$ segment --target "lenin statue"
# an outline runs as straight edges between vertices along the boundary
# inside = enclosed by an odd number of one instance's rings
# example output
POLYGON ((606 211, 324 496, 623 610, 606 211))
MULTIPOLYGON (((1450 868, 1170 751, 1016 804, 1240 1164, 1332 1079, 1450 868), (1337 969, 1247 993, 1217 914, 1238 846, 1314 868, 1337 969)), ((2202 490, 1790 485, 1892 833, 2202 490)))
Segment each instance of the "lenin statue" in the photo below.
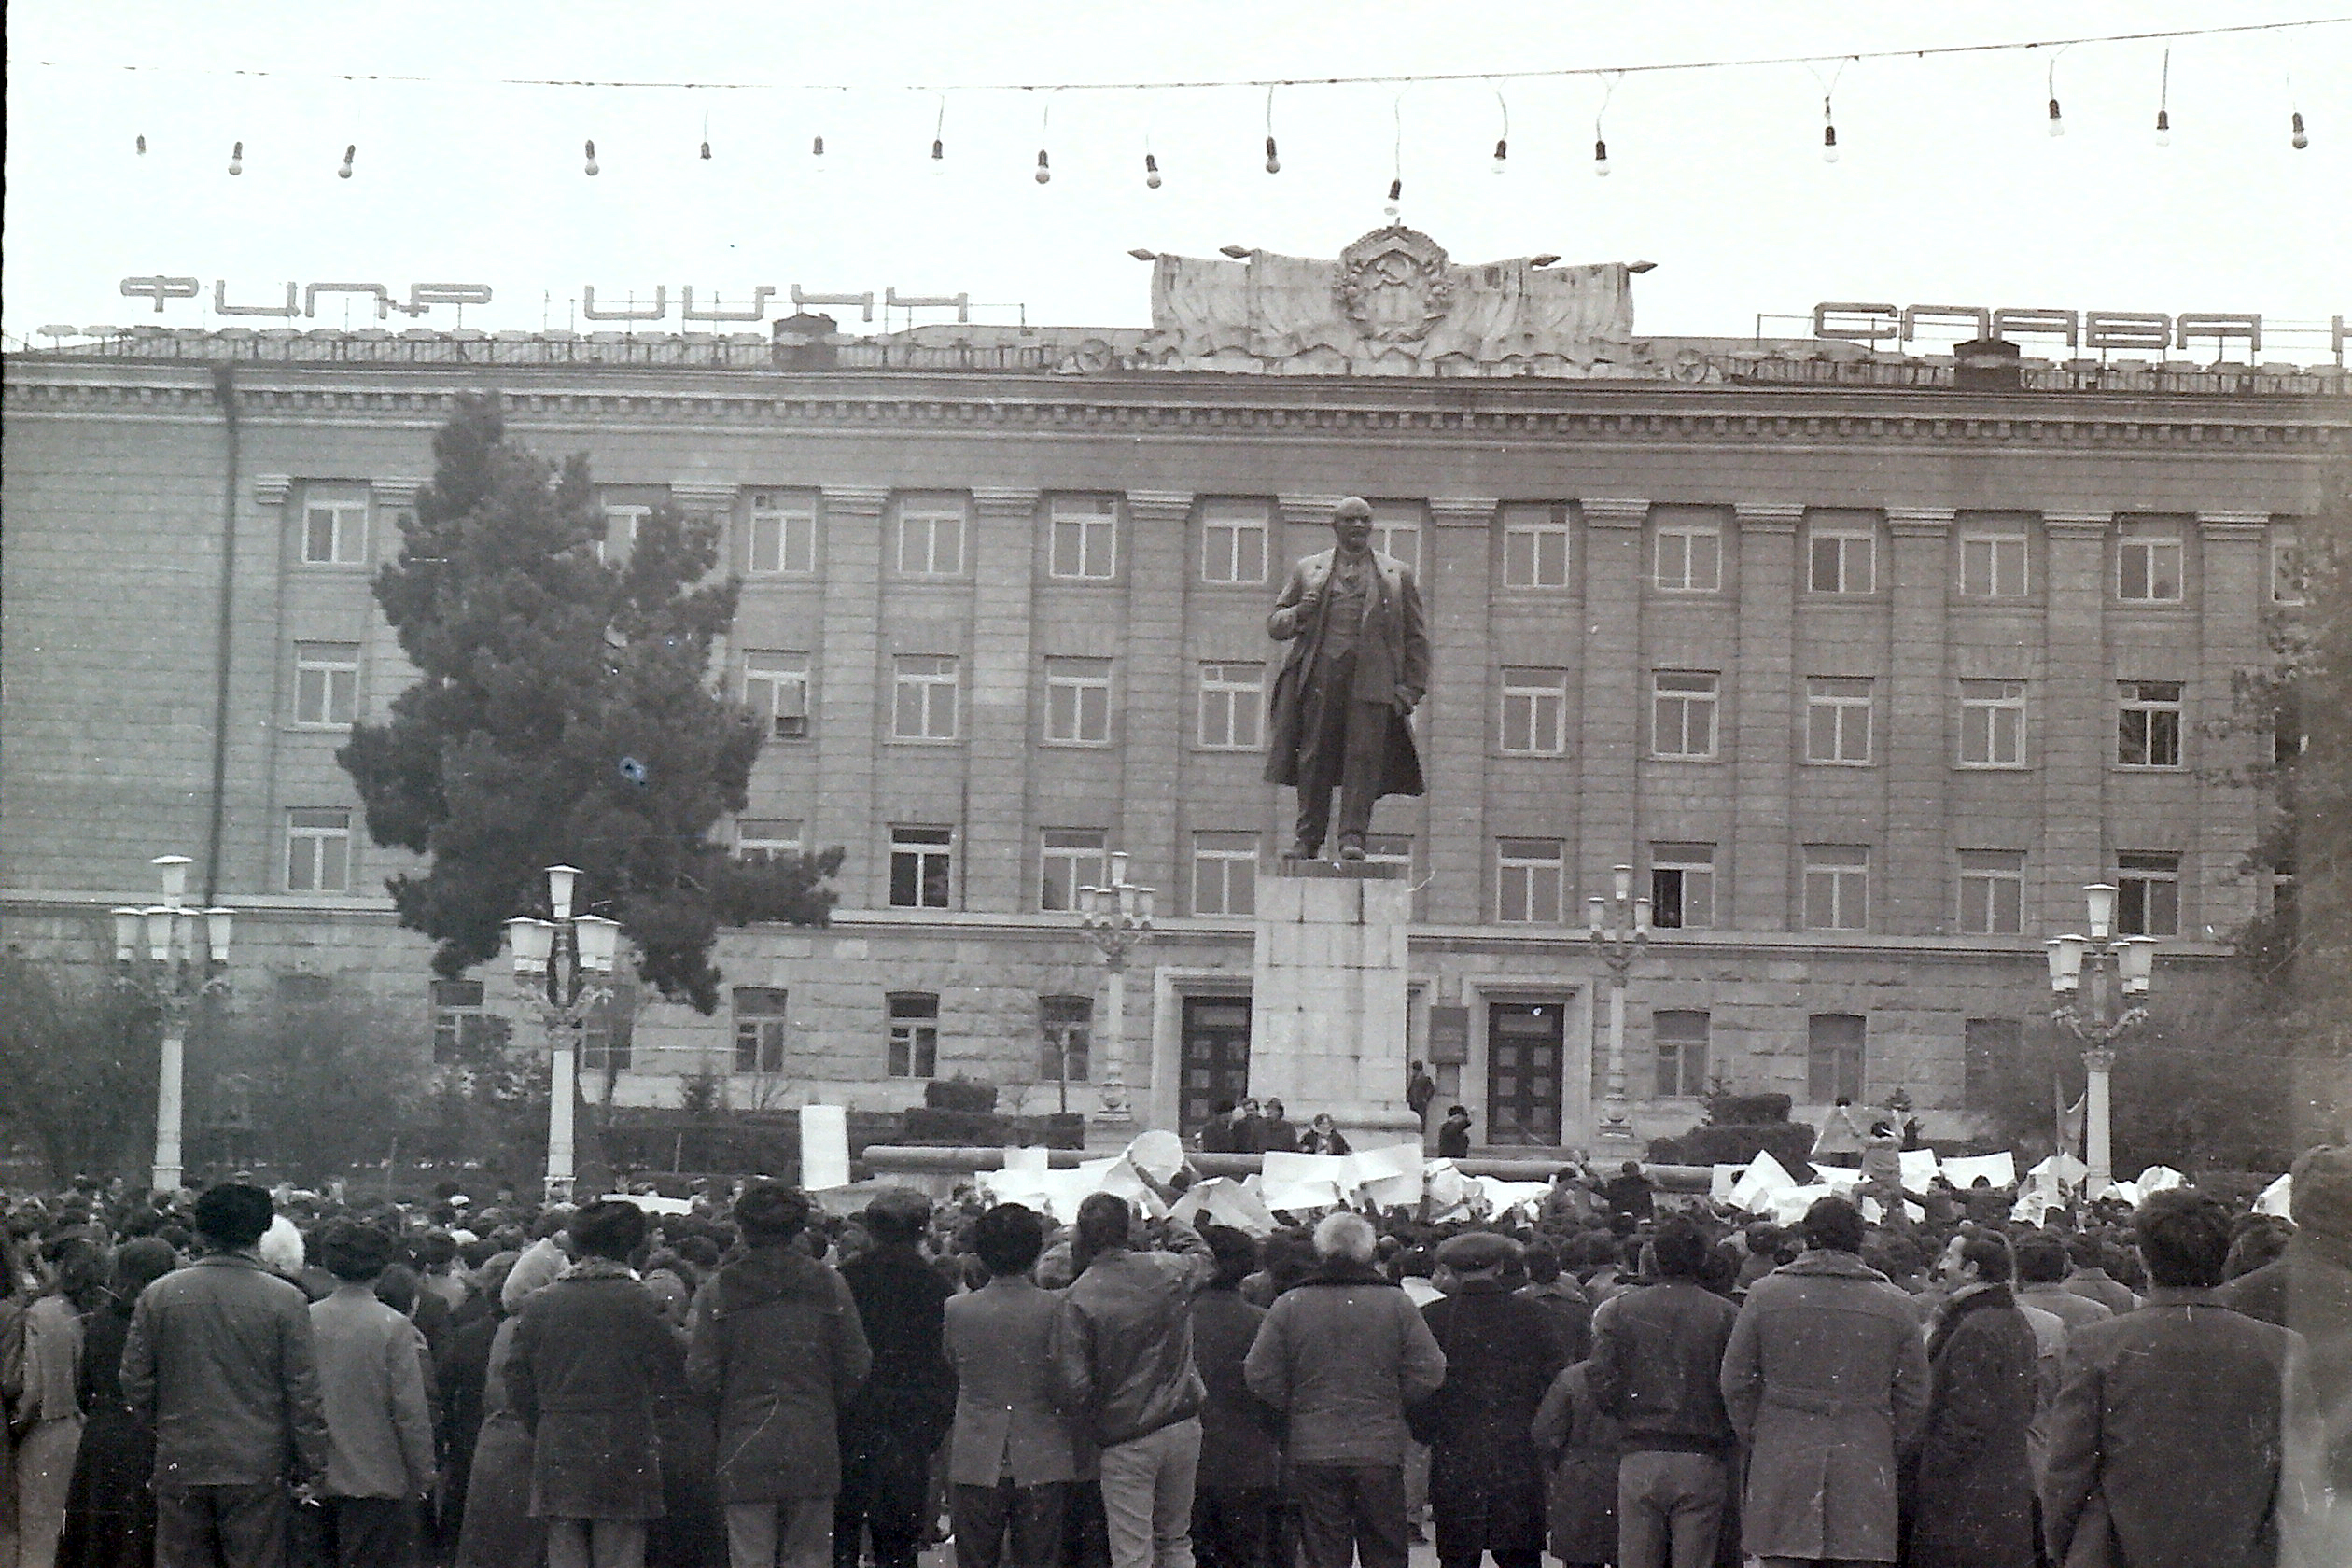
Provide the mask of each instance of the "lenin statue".
POLYGON ((1329 829, 1332 789, 1340 789, 1339 859, 1361 861, 1373 805, 1380 795, 1421 795, 1425 786, 1407 718, 1427 690, 1431 655, 1413 567, 1371 548, 1372 512, 1368 502, 1351 496, 1334 508, 1335 547, 1297 561, 1267 623, 1270 637, 1291 644, 1273 689, 1267 782, 1295 786, 1298 805, 1295 858, 1316 859, 1329 829))

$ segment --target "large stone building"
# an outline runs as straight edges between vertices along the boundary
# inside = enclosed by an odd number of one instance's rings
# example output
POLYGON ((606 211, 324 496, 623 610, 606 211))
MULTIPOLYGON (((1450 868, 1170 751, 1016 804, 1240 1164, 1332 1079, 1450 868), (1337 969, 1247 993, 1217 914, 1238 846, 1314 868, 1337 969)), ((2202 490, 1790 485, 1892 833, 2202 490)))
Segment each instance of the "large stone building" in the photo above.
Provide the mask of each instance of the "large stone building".
POLYGON ((7 366, 6 700, 0 717, 0 887, 8 940, 99 962, 111 905, 149 897, 151 855, 190 853, 204 897, 248 911, 235 980, 244 1005, 335 988, 399 1008, 423 1054, 478 1014, 521 1011, 503 975, 437 986, 380 889, 401 858, 371 846, 334 749, 412 678, 368 590, 429 469, 429 437, 461 389, 502 393, 511 433, 547 453, 588 452, 621 549, 637 510, 664 503, 723 517, 742 609, 715 676, 773 722, 736 837, 745 848, 846 847, 833 927, 729 932, 720 1015, 651 1003, 592 1057, 621 1102, 674 1103, 686 1074, 728 1072, 734 1103, 909 1104, 934 1075, 987 1078, 1034 1113, 1100 1064, 1100 960, 1069 910, 1119 848, 1163 916, 1131 989, 1127 1079, 1148 1121, 1185 1125, 1247 1076, 1253 887, 1284 842, 1289 799, 1260 781, 1270 602, 1287 560, 1322 545, 1338 496, 1373 499, 1383 548, 1419 568, 1437 672, 1417 722, 1432 792, 1380 805, 1376 853, 1410 863, 1413 1050, 1493 1142, 1583 1141, 1606 1055, 1582 903, 1631 863, 1660 928, 1631 974, 1627 1064, 1643 1129, 1680 1131, 1710 1082, 1821 1103, 1905 1089, 1934 1129, 1954 1130, 2045 998, 2041 938, 2079 925, 2082 883, 2117 881, 2127 928, 2162 937, 2168 965, 2214 958, 2268 893, 2241 872, 2256 805, 2219 776, 2261 740, 2213 733, 2291 582, 2293 536, 2352 420, 2344 371, 2026 360, 2009 388, 1957 390, 1952 362, 1820 341, 1757 344, 1632 340, 1624 269, 1456 268, 1415 235, 1328 262, 1158 260, 1154 332, 931 328, 878 338, 614 334, 126 330, 11 356, 7 366))

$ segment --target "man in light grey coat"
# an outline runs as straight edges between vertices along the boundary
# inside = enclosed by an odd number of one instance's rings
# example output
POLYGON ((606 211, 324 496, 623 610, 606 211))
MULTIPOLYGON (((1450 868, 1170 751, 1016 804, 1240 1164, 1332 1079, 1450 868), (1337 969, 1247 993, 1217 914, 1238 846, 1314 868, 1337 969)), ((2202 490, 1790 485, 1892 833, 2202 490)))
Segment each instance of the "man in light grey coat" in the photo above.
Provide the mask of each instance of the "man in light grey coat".
POLYGON ((1751 1450, 1743 1518, 1744 1549, 1772 1568, 1805 1564, 1892 1562, 1897 1558, 1898 1455, 1916 1442, 1928 1403, 1929 1368, 1914 1309, 1904 1295, 1857 1256, 1864 1238, 1861 1215, 1850 1201, 1833 1197, 1817 1200, 1800 1223, 1807 1252, 1755 1282, 1734 1325, 1720 1374, 1723 1396, 1736 1431, 1751 1450))

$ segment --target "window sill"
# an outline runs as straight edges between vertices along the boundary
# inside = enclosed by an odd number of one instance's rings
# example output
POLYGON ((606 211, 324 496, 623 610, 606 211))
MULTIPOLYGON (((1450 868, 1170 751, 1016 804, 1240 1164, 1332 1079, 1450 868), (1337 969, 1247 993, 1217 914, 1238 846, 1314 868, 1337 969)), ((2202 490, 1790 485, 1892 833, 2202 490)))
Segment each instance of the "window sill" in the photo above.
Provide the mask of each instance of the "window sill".
POLYGON ((1972 773, 2002 773, 2027 774, 2035 771, 2035 765, 2022 763, 1986 763, 1963 761, 1953 763, 1954 771, 1972 773))
POLYGON ((886 738, 886 745, 931 749, 951 749, 962 744, 960 737, 924 737, 894 735, 886 738))
POLYGON ((1644 760, 1659 763, 1701 763, 1713 764, 1722 761, 1720 754, 1666 754, 1651 753, 1644 760))
POLYGON ((2185 776, 2191 772, 2184 764, 2135 764, 2120 763, 2110 765, 2109 772, 2129 775, 2185 776))
POLYGON ((1568 754, 1564 748, 1557 749, 1529 750, 1499 749, 1490 754, 1500 760, 1555 760, 1563 758, 1568 754))
POLYGON ((1802 760, 1799 765, 1812 768, 1855 770, 1868 770, 1878 765, 1874 763, 1851 761, 1807 758, 1802 760))
POLYGON ((1048 586, 1063 587, 1110 589, 1123 586, 1122 580, 1115 574, 1105 576, 1062 576, 1049 573, 1044 580, 1048 586))
POLYGON ((356 726, 356 721, 335 723, 295 721, 281 726, 287 733, 306 734, 334 734, 348 735, 356 726))
POLYGON ((1045 738, 1037 742, 1042 749, 1105 750, 1113 748, 1113 743, 1107 739, 1099 740, 1078 740, 1045 738))

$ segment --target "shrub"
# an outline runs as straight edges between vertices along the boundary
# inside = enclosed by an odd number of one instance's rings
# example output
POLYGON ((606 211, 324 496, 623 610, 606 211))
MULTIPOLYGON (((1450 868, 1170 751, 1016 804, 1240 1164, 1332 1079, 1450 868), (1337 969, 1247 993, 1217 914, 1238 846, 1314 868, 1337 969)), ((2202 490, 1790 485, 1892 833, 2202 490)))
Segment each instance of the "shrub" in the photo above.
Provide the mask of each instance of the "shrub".
POLYGON ((1652 1158, 1661 1163, 1699 1166, 1747 1163, 1760 1151, 1767 1151, 1801 1180, 1816 1133, 1813 1125, 1785 1121, 1715 1124, 1696 1127, 1678 1138, 1653 1140, 1652 1158))
POLYGON ((925 1086, 925 1105, 928 1109, 986 1114, 995 1111, 999 1092, 995 1085, 971 1079, 959 1074, 949 1079, 932 1080, 925 1086))

